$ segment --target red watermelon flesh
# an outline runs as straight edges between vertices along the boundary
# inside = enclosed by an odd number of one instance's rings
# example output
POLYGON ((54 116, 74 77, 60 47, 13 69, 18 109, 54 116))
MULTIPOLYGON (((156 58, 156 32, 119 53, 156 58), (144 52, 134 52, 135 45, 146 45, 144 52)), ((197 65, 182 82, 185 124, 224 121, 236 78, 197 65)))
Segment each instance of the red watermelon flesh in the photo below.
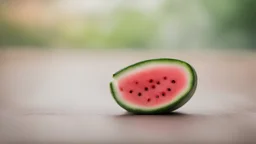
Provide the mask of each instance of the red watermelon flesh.
POLYGON ((140 72, 132 74, 126 77, 122 78, 118 81, 119 88, 125 100, 126 100, 134 104, 141 106, 154 106, 161 105, 167 103, 175 98, 180 91, 184 89, 187 84, 187 78, 185 73, 181 68, 175 67, 162 66, 158 67, 155 67, 141 70, 140 72))
POLYGON ((197 75, 194 68, 186 62, 175 59, 161 58, 159 59, 151 59, 136 63, 125 68, 117 72, 113 76, 113 80, 110 84, 110 88, 112 95, 115 100, 121 107, 130 112, 135 113, 141 113, 150 114, 168 112, 173 111, 179 108, 185 104, 193 95, 196 89, 197 85, 197 75))

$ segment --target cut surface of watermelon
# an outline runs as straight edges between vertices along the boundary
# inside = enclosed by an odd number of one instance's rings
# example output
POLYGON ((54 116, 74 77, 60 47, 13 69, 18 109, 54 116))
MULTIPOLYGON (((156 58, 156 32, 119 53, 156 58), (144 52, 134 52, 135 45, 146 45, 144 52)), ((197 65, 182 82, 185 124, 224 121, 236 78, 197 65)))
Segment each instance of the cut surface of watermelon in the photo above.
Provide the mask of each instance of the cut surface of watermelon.
POLYGON ((136 63, 125 68, 119 71, 113 75, 113 80, 110 84, 110 88, 113 96, 116 102, 123 108, 130 112, 135 113, 163 113, 173 111, 177 109, 183 105, 191 98, 194 93, 196 89, 197 83, 197 76, 195 71, 193 67, 187 63, 183 61, 175 59, 162 58, 160 59, 151 59, 136 63))

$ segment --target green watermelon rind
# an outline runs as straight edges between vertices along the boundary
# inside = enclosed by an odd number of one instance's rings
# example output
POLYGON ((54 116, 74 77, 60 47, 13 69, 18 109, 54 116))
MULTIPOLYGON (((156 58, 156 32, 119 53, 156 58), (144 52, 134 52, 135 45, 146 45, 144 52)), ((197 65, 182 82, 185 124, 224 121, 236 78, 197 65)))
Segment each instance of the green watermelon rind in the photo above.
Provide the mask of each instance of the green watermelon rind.
POLYGON ((168 104, 161 107, 162 106, 155 108, 151 108, 147 109, 138 107, 137 108, 125 103, 121 101, 117 98, 117 92, 113 83, 114 82, 110 82, 110 87, 111 93, 114 99, 118 104, 120 106, 129 112, 139 114, 148 114, 167 113, 176 110, 181 107, 190 100, 194 93, 196 89, 197 85, 197 75, 195 70, 191 65, 184 61, 176 59, 164 58, 160 58, 158 59, 151 59, 139 62, 122 69, 115 73, 113 76, 114 79, 119 77, 123 75, 125 72, 129 73, 129 71, 134 69, 140 66, 151 63, 161 64, 168 63, 175 63, 181 65, 185 67, 189 70, 189 73, 191 78, 188 90, 184 95, 178 97, 180 98, 173 101, 172 101, 168 104))

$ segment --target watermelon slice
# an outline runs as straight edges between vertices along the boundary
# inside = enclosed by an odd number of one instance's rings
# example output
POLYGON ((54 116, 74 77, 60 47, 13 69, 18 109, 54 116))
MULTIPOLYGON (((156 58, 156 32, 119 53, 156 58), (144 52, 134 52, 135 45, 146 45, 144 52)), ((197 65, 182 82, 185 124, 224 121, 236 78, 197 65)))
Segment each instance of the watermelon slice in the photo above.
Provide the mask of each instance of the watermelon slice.
POLYGON ((192 96, 196 90, 197 82, 197 76, 195 71, 193 67, 187 63, 181 60, 164 58, 158 59, 152 59, 139 62, 129 66, 113 74, 113 80, 110 84, 111 93, 115 101, 123 108, 128 111, 133 113, 144 114, 149 114, 164 113, 173 111, 179 108, 185 104, 192 96))

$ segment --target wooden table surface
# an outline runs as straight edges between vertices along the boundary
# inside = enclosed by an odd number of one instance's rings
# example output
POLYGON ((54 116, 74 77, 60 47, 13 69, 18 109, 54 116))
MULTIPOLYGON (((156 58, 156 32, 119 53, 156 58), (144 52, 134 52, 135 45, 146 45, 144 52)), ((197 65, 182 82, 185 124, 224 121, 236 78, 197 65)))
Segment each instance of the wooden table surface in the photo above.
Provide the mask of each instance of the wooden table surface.
POLYGON ((30 49, 16 50, 6 49, 0 51, 0 144, 9 143, 53 144, 57 143, 64 144, 69 143, 73 144, 112 143, 201 143, 256 143, 256 96, 255 92, 256 86, 256 53, 252 52, 231 53, 227 52, 189 52, 117 51, 51 50, 36 50, 30 49), (197 91, 192 99, 175 113, 167 115, 132 115, 127 113, 116 104, 110 95, 109 84, 112 73, 129 64, 142 60, 157 57, 169 57, 182 59, 187 61, 193 65, 197 71, 199 78, 197 91))

